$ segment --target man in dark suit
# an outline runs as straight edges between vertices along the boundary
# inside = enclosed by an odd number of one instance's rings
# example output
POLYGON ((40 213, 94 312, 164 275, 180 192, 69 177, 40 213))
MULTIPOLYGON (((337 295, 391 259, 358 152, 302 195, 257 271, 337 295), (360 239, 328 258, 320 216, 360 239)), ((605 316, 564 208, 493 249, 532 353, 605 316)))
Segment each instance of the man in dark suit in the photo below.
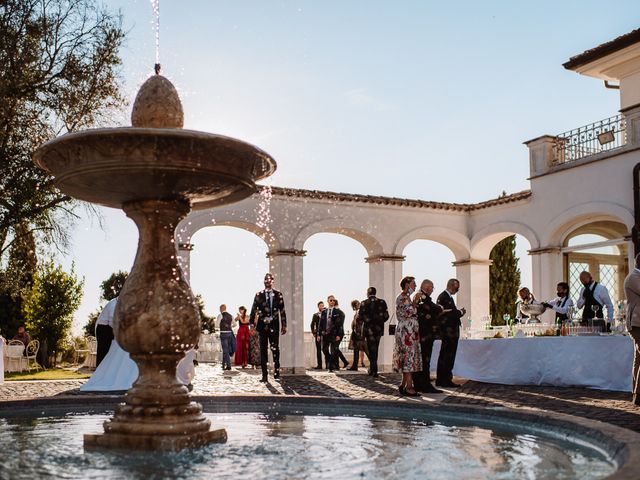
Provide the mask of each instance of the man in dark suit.
POLYGON ((316 349, 317 365, 314 369, 321 370, 322 368, 322 338, 321 333, 319 329, 320 319, 322 313, 324 309, 324 304, 321 300, 317 305, 318 309, 318 312, 314 313, 312 318, 311 325, 311 331, 314 338, 316 349))
POLYGON ((442 344, 437 367, 436 386, 454 388, 460 387, 452 381, 453 377, 452 371, 454 366, 457 348, 460 332, 461 319, 467 311, 463 308, 457 309, 453 296, 459 291, 460 285, 458 279, 450 279, 447 283, 447 289, 438 296, 437 302, 444 310, 440 324, 440 335, 442 340, 442 344))
POLYGON ((421 284, 420 290, 416 294, 417 298, 417 316, 419 327, 422 361, 423 370, 412 374, 414 387, 416 391, 427 393, 442 393, 442 391, 437 389, 431 384, 430 375, 430 366, 433 344, 436 338, 441 336, 440 330, 441 316, 444 312, 443 307, 434 303, 431 298, 434 288, 433 282, 425 278, 421 284))
POLYGON ((369 359, 370 367, 368 373, 374 377, 378 377, 378 353, 380 340, 384 333, 384 324, 389 318, 388 308, 385 300, 376 297, 377 291, 375 287, 369 287, 367 291, 367 299, 362 301, 359 309, 358 316, 363 320, 364 324, 365 340, 369 359))
POLYGON ((280 365, 279 334, 284 335, 286 332, 286 317, 284 299, 283 294, 272 287, 273 281, 273 274, 267 273, 264 278, 264 283, 265 289, 257 293, 255 296, 250 315, 250 321, 256 325, 256 329, 259 334, 260 344, 260 352, 262 372, 261 382, 267 382, 267 370, 268 352, 267 350, 268 344, 271 349, 274 363, 274 379, 280 379, 280 365))
MULTIPOLYGON (((335 370, 339 370, 339 345, 344 335, 344 323, 345 315, 337 306, 337 302, 334 296, 330 295, 327 300, 329 306, 321 312, 319 331, 322 333, 323 352, 325 356, 325 361, 330 372, 335 370)), ((348 364, 344 359, 345 369, 348 364)))

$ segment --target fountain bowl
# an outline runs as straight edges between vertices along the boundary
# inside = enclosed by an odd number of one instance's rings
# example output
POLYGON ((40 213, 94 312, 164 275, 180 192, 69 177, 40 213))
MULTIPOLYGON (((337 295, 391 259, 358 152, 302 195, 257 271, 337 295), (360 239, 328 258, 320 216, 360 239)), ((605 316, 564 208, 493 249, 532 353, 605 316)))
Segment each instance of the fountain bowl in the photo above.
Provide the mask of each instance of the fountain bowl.
POLYGON ((276 163, 267 153, 248 143, 225 136, 196 131, 171 128, 153 128, 124 127, 93 129, 67 134, 45 143, 34 154, 35 163, 54 176, 57 187, 69 195, 85 201, 119 209, 126 203, 142 199, 169 200, 180 198, 188 201, 194 209, 204 209, 241 200, 256 192, 255 182, 272 174, 276 168, 276 163))

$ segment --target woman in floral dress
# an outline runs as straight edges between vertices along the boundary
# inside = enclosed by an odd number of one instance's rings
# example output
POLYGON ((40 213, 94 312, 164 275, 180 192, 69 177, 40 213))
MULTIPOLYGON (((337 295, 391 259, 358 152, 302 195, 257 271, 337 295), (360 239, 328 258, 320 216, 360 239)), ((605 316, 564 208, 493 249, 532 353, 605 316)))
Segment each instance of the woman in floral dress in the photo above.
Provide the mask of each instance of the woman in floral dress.
POLYGON ((404 277, 400 284, 402 291, 396 299, 396 315, 398 323, 396 329, 393 356, 393 370, 402 373, 402 380, 399 390, 401 394, 411 396, 419 396, 413 386, 412 373, 422 371, 422 364, 416 306, 410 297, 416 288, 416 283, 414 277, 404 277))

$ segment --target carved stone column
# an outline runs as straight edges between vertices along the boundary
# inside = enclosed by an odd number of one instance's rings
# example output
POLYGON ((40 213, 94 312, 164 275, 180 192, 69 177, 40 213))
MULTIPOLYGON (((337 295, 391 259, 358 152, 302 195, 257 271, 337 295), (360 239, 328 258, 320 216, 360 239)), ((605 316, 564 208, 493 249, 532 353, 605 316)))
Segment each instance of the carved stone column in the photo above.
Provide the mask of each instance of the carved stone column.
POLYGON ((139 370, 139 377, 125 396, 125 402, 117 406, 114 417, 104 423, 105 433, 100 435, 85 435, 85 447, 100 446, 155 450, 178 450, 227 439, 225 429, 210 430, 210 421, 203 416, 201 405, 190 401, 187 388, 176 380, 176 366, 186 352, 198 343, 200 329, 199 313, 189 286, 178 263, 174 241, 175 226, 190 210, 186 200, 127 202, 123 207, 124 211, 137 225, 140 235, 134 266, 119 297, 114 324, 114 332, 117 341, 136 363, 139 370))

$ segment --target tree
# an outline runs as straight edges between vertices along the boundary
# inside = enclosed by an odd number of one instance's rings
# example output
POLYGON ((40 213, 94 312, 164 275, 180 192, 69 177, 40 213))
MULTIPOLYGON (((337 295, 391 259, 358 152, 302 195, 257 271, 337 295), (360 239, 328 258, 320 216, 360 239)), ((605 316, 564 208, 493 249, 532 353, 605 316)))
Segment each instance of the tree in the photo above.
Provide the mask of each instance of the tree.
POLYGON ((9 337, 15 335, 19 326, 24 324, 25 320, 22 311, 22 300, 23 292, 32 286, 37 266, 37 261, 35 240, 32 233, 27 226, 21 223, 16 226, 16 239, 12 242, 9 252, 8 266, 5 271, 0 271, 0 330, 9 337))
POLYGON ((493 262, 489 269, 490 285, 490 310, 493 325, 504 325, 503 315, 508 314, 513 318, 515 317, 516 309, 515 301, 517 297, 517 292, 520 285, 520 271, 518 267, 518 258, 515 253, 516 240, 514 234, 497 243, 492 250, 490 254, 490 258, 493 262))
POLYGON ((42 359, 46 368, 50 365, 50 356, 54 358, 63 347, 63 343, 70 331, 74 313, 80 305, 84 280, 79 280, 76 276, 74 266, 68 274, 60 266, 56 266, 53 261, 49 260, 39 267, 32 286, 24 295, 23 312, 26 319, 26 325, 30 332, 32 337, 40 340, 43 353, 42 359))
POLYGON ((102 282, 100 286, 102 291, 102 294, 101 298, 106 301, 109 301, 117 297, 120 293, 128 276, 128 272, 121 271, 117 271, 112 274, 109 278, 102 282))
POLYGON ((60 134, 104 123, 109 113, 124 104, 119 85, 120 58, 118 53, 124 38, 120 15, 111 13, 94 0, 5 0, 0 3, 0 261, 20 235, 19 226, 25 226, 45 242, 63 249, 67 241, 67 229, 76 216, 75 210, 78 204, 55 188, 52 177, 32 164, 31 155, 39 145, 60 134))
POLYGON ((215 317, 208 316, 204 311, 205 307, 203 297, 199 294, 195 296, 196 304, 199 310, 201 321, 201 331, 207 330, 211 333, 215 332, 216 327, 215 326, 215 317))

